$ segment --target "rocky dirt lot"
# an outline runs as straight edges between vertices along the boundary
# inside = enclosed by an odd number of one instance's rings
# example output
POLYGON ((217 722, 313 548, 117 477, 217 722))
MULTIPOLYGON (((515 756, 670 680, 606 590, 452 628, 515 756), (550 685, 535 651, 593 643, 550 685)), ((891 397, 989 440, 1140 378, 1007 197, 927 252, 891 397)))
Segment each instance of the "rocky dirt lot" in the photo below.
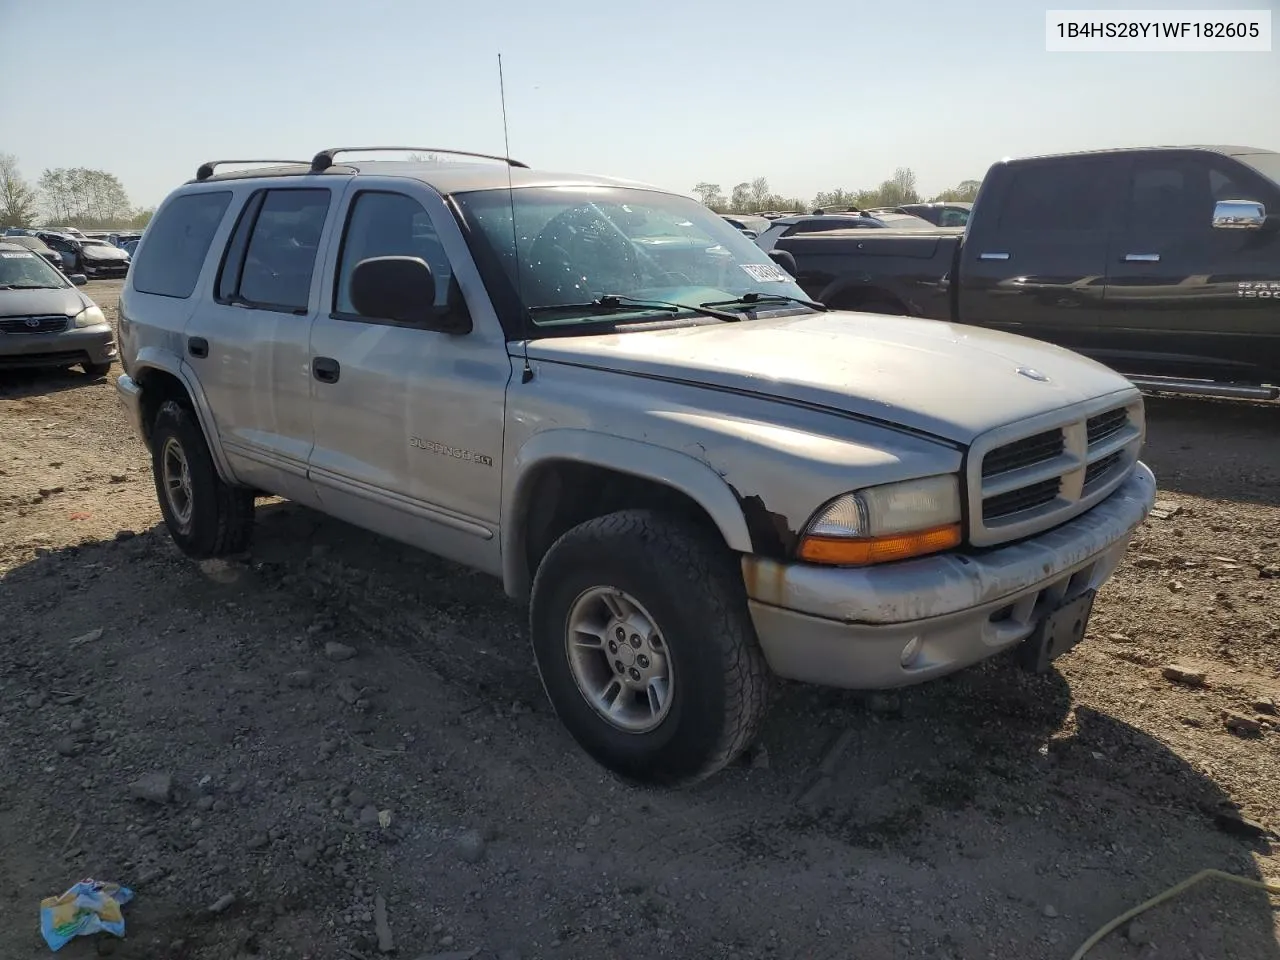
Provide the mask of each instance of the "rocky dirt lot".
MULTIPOLYGON (((0 382, 0 958, 47 956, 37 929, 39 900, 87 876, 134 886, 126 939, 84 938, 61 951, 66 958, 431 958, 1065 958, 1106 920, 1206 866, 1254 877, 1280 877, 1266 828, 1280 825, 1280 408, 1157 397, 1149 402, 1149 460, 1172 509, 1150 519, 1098 604, 1089 639, 1047 676, 1027 677, 1001 661, 901 695, 869 697, 791 686, 779 690, 759 747, 738 766, 692 791, 649 793, 622 785, 581 756, 549 712, 532 666, 523 613, 495 582, 284 503, 266 501, 248 562, 197 566, 178 555, 160 525, 147 457, 119 414, 112 385, 75 373, 5 374, 0 382)), ((1213 882, 1156 909, 1088 957, 1280 960, 1274 897, 1213 882)), ((114 316, 117 283, 87 289, 114 316)))

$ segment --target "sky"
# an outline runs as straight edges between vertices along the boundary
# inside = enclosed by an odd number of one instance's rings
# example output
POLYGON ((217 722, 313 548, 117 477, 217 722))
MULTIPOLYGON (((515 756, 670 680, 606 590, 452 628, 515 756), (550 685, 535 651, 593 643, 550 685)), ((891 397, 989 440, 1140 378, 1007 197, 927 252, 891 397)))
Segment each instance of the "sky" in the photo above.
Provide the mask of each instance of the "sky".
MULTIPOLYGON (((305 159, 326 146, 389 144, 504 152, 497 56, 503 54, 511 155, 541 169, 615 175, 689 194, 698 181, 719 183, 727 194, 735 183, 764 175, 774 193, 809 198, 822 189, 875 187, 899 166, 912 167, 924 195, 981 175, 1001 157, 1106 147, 1180 143, 1228 143, 1280 150, 1280 36, 1269 53, 1046 53, 1045 9, 1073 6, 1068 2, 905 0, 644 0, 445 3, 438 0, 267 0, 188 4, 165 0, 0 1, 0 62, 8 76, 34 78, 21 95, 11 86, 0 102, 0 152, 14 153, 29 180, 51 167, 87 166, 115 173, 138 206, 154 205, 206 160, 229 158, 305 159)), ((1270 9, 1280 34, 1280 0, 1164 0, 1152 9, 1270 9)), ((1128 9, 1137 4, 1087 0, 1078 7, 1128 9)))

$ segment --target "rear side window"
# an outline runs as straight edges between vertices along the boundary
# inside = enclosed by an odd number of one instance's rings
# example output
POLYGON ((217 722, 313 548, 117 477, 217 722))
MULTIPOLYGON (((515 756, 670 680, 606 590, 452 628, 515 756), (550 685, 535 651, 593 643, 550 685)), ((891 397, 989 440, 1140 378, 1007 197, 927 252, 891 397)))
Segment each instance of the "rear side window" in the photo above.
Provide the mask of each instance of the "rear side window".
POLYGON ((131 265, 130 274, 132 287, 139 292, 175 298, 186 298, 191 296, 214 235, 231 200, 232 193, 203 191, 174 198, 147 227, 148 243, 141 257, 131 265))
POLYGON ((1008 230, 1096 230, 1106 228, 1106 179, 1110 168, 1100 164, 1071 162, 1064 164, 1048 164, 1026 167, 1013 171, 1000 218, 1000 228, 1008 230))
POLYGON ((300 313, 308 311, 311 285, 331 196, 328 189, 307 188, 303 189, 275 189, 260 191, 250 198, 232 235, 218 280, 217 300, 255 308, 300 313))

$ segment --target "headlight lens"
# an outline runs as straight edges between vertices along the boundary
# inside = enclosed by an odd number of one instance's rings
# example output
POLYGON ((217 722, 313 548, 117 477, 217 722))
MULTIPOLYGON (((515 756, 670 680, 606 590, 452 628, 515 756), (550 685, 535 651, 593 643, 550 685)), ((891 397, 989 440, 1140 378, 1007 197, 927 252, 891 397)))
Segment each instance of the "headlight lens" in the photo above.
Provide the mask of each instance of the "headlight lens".
POLYGON ((106 324, 105 316, 99 307, 92 304, 75 317, 74 326, 78 328, 106 324))
POLYGON ((959 480, 956 475, 942 475, 874 487, 842 495, 824 505, 809 522, 799 547, 799 558, 812 562, 839 565, 863 565, 893 561, 953 548, 962 542, 959 480))

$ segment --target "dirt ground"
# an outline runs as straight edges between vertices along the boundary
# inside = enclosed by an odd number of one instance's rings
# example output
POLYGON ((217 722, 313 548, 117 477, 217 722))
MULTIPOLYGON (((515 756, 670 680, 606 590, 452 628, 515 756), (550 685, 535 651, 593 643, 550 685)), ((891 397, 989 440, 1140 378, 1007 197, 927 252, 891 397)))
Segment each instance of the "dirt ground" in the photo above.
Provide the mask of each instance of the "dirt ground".
MULTIPOLYGON (((81 938, 59 954, 68 958, 367 958, 505 958, 1067 958, 1101 924, 1206 866, 1254 878, 1280 878, 1278 853, 1237 817, 1280 826, 1280 555, 1280 408, 1177 398, 1151 399, 1148 460, 1175 512, 1150 519, 1100 600, 1088 640, 1047 676, 1030 677, 999 661, 896 696, 868 697, 791 685, 779 690, 759 747, 739 765, 691 791, 642 791, 622 785, 584 758, 550 714, 532 666, 523 613, 492 581, 282 502, 264 502, 250 562, 197 566, 178 555, 160 524, 146 454, 121 417, 111 383, 73 373, 4 375, 0 382, 0 959, 48 955, 37 929, 39 900, 87 876, 133 886, 125 939, 81 938), (1173 662, 1206 675, 1201 687, 1165 678, 1162 668, 1173 662), (380 904, 393 940, 379 943, 380 904)), ((1280 960, 1275 898, 1215 881, 1161 906, 1090 951, 1089 958, 1280 960)), ((87 290, 113 317, 119 283, 94 283, 87 290)))

